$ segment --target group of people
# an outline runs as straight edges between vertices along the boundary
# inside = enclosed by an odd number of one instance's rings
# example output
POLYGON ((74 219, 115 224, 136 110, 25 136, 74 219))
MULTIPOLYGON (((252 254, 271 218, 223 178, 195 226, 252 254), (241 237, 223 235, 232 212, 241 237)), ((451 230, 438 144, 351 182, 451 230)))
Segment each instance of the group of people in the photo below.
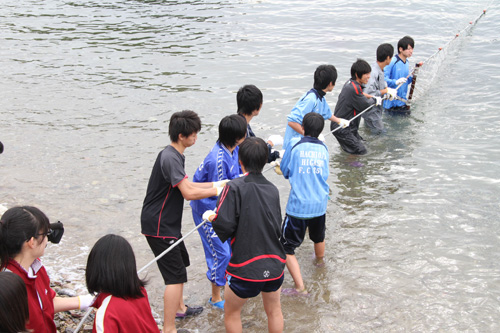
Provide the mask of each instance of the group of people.
POLYGON ((134 253, 129 243, 121 236, 109 234, 99 239, 93 247, 87 259, 85 278, 89 294, 72 297, 59 297, 50 286, 50 279, 40 259, 43 255, 48 241, 57 243, 62 235, 53 239, 56 232, 54 224, 50 224, 47 216, 38 208, 31 206, 16 206, 7 210, 0 219, 0 332, 56 332, 54 313, 71 310, 85 310, 92 306, 98 308, 94 319, 93 333, 106 331, 115 332, 123 331, 124 327, 133 332, 160 332, 151 311, 145 288, 145 282, 138 277, 134 253))
MULTIPOLYGON (((321 138, 325 120, 331 120, 331 130, 345 152, 352 154, 365 154, 366 149, 358 132, 361 111, 371 108, 362 114, 368 127, 378 133, 383 132, 382 108, 394 113, 406 115, 409 111, 405 101, 407 88, 412 79, 407 60, 412 54, 415 41, 407 36, 398 41, 398 53, 394 58, 391 44, 381 44, 377 50, 377 60, 372 69, 366 61, 359 59, 351 66, 351 77, 343 87, 333 114, 324 97, 334 89, 338 73, 333 65, 321 65, 315 70, 313 87, 299 99, 288 117, 285 136, 272 135, 265 141, 256 137, 248 123, 260 113, 263 103, 263 94, 255 85, 244 85, 237 93, 237 113, 223 118, 219 124, 218 140, 196 171, 191 182, 185 172, 185 150, 194 145, 201 127, 200 117, 193 111, 175 112, 170 118, 169 129, 170 144, 160 151, 153 166, 141 212, 141 231, 157 259, 157 264, 165 284, 163 332, 176 332, 175 319, 200 314, 204 307, 184 304, 183 289, 190 260, 184 242, 180 242, 184 199, 191 201, 192 215, 203 245, 207 266, 207 277, 211 285, 210 306, 223 310, 226 332, 242 332, 241 310, 248 299, 261 294, 270 332, 283 332, 284 324, 280 300, 280 294, 300 296, 308 294, 295 253, 304 240, 307 230, 314 245, 315 265, 324 266, 326 213, 329 191, 329 151, 321 138), (279 190, 263 176, 263 166, 279 158, 281 172, 291 185, 284 218, 281 213, 279 190), (293 279, 293 288, 282 288, 285 266, 293 279), (279 151, 274 148, 281 145, 283 149, 279 151)), ((19 332, 28 329, 38 332, 55 332, 54 312, 97 307, 93 332, 124 330, 142 332, 159 332, 152 315, 144 282, 138 277, 133 249, 122 236, 107 235, 98 240, 89 254, 86 270, 86 282, 89 294, 76 297, 58 297, 50 287, 50 281, 40 259, 53 231, 46 215, 35 207, 21 206, 8 209, 0 219, 0 331, 19 332)))

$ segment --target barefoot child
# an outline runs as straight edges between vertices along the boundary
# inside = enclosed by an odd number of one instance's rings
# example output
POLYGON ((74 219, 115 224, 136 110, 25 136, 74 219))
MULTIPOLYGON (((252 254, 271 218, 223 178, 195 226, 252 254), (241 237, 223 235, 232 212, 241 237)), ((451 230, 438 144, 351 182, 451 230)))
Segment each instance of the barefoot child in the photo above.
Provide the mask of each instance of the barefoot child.
POLYGON ((281 242, 286 252, 286 265, 295 283, 294 288, 286 288, 282 290, 282 294, 293 295, 303 295, 307 294, 295 253, 295 248, 299 247, 303 241, 307 229, 309 229, 309 237, 314 243, 315 256, 318 262, 322 264, 325 251, 325 217, 329 192, 329 186, 327 182, 329 171, 328 163, 329 159, 327 146, 317 138, 324 128, 324 120, 320 114, 312 112, 305 115, 302 125, 305 137, 292 139, 289 146, 285 153, 280 166, 285 178, 289 179, 291 189, 286 209, 286 213, 282 228, 281 242))

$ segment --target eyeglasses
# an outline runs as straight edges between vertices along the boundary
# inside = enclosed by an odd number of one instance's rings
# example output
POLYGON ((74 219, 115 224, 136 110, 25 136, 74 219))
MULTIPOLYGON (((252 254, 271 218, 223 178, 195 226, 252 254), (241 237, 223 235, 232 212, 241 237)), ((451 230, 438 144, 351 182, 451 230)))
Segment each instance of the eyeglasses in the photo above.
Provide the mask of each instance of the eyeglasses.
POLYGON ((47 237, 51 235, 53 232, 53 230, 52 229, 48 229, 48 231, 44 233, 40 233, 36 236, 47 236, 47 237))

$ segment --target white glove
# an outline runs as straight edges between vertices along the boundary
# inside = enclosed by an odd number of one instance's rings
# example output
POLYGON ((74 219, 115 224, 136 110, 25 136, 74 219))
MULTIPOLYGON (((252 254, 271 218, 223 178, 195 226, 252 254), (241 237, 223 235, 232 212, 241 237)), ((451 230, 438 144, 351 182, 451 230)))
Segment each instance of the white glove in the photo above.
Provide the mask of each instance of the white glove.
POLYGON ((350 122, 351 121, 341 118, 340 119, 339 123, 338 123, 340 127, 345 128, 349 126, 350 122))
POLYGON ((281 145, 283 145, 283 137, 279 135, 270 135, 267 141, 273 142, 272 143, 272 146, 281 145))
POLYGON ((280 158, 284 158, 283 157, 285 153, 285 150, 280 150, 279 153, 280 158))
POLYGON ((280 168, 280 164, 278 163, 277 163, 274 168, 274 172, 275 170, 276 174, 280 175, 284 175, 283 174, 280 168))
POLYGON ((381 97, 377 96, 372 97, 374 98, 376 102, 376 106, 382 105, 382 101, 381 97))
POLYGON ((214 217, 216 216, 216 212, 212 210, 208 210, 204 212, 202 216, 203 220, 208 220, 206 221, 212 222, 214 217))
POLYGON ((323 134, 321 132, 318 137, 319 140, 323 142, 325 141, 325 138, 323 134))
POLYGON ((386 95, 388 98, 388 99, 392 101, 393 100, 397 97, 397 90, 393 88, 387 88, 387 92, 386 95))
POLYGON ((79 302, 79 309, 82 310, 86 310, 94 304, 95 298, 93 295, 89 294, 87 295, 82 295, 78 296, 79 302))
POLYGON ((403 77, 399 78, 396 82, 397 86, 398 85, 406 83, 407 79, 406 77, 403 77))
POLYGON ((222 180, 214 182, 213 183, 212 187, 214 188, 223 187, 231 180, 227 179, 224 179, 226 180, 222 180))
POLYGON ((223 190, 225 188, 223 187, 216 187, 217 193, 216 195, 219 196, 223 190))

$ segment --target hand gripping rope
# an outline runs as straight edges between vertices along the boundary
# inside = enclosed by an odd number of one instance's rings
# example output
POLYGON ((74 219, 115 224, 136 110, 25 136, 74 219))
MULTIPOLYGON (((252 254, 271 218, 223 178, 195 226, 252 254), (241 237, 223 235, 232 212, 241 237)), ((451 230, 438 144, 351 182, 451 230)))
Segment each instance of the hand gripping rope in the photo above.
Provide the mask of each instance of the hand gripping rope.
MULTIPOLYGON (((199 225, 194 228, 181 238, 179 239, 173 244, 159 255, 152 260, 138 271, 137 274, 141 273, 143 271, 151 265, 157 261, 169 252, 176 246, 180 243, 187 237, 202 226, 207 222, 207 220, 203 220, 199 225)), ((84 316, 74 331, 74 333, 77 333, 81 328, 88 317, 93 308, 89 307, 84 316)))

